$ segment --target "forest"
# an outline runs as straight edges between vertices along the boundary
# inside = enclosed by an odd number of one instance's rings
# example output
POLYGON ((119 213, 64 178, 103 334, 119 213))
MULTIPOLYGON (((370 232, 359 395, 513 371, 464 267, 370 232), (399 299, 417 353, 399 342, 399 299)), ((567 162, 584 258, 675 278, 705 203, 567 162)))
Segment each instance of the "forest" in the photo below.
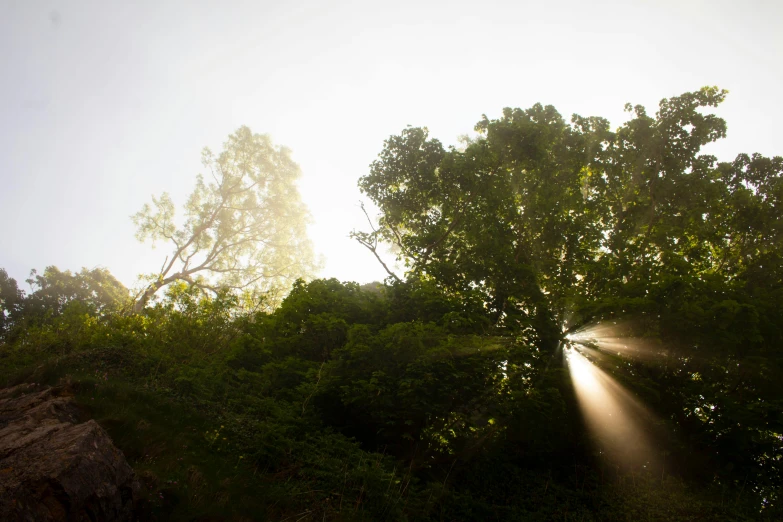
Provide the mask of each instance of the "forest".
POLYGON ((178 218, 172 198, 163 193, 133 217, 140 240, 166 245, 160 272, 144 276, 141 288, 129 290, 106 268, 32 271, 27 288, 0 269, 0 386, 35 383, 66 386, 120 447, 144 485, 138 520, 417 521, 781 520, 783 509, 783 158, 741 153, 729 163, 701 151, 726 135, 727 123, 711 112, 728 96, 726 90, 706 87, 661 101, 655 113, 627 104, 628 120, 614 130, 604 117, 562 116, 554 107, 506 108, 498 119, 482 117, 460 147, 446 147, 423 127, 408 127, 388 138, 358 184, 366 199, 367 228, 347 231, 388 274, 386 281, 363 284, 322 277, 306 233, 307 213, 296 189, 299 169, 288 150, 243 127, 230 136, 221 153, 204 152, 204 170, 178 218))

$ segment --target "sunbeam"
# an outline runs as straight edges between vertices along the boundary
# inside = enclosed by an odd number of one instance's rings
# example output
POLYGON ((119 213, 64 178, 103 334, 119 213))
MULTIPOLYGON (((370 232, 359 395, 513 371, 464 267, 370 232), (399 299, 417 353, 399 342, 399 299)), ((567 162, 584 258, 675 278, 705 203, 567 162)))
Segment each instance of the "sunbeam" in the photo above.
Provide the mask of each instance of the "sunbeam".
POLYGON ((587 426, 595 441, 598 450, 615 464, 630 467, 648 466, 653 462, 655 453, 648 433, 651 426, 651 415, 634 397, 610 376, 590 361, 573 342, 565 348, 567 364, 577 399, 587 426))
POLYGON ((669 353, 668 349, 653 339, 636 337, 630 334, 633 330, 631 323, 605 322, 583 327, 566 335, 567 340, 580 345, 597 348, 605 352, 643 360, 648 362, 665 360, 669 353))

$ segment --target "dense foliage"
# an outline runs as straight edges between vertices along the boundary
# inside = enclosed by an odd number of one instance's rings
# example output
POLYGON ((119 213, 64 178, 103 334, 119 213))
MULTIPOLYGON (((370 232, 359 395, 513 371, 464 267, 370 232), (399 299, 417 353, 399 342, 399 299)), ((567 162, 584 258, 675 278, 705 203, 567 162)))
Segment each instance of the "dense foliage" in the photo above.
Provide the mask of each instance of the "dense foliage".
POLYGON ((62 272, 53 267, 33 276, 29 295, 0 270, 0 377, 4 384, 26 381, 66 385, 108 431, 142 477, 146 494, 142 516, 152 520, 744 520, 780 518, 783 456, 783 276, 781 258, 783 159, 741 155, 731 164, 698 153, 701 146, 724 135, 726 123, 702 110, 721 102, 725 92, 705 89, 662 102, 656 118, 635 106, 633 119, 613 133, 604 119, 575 117, 568 125, 552 107, 506 110, 500 119, 478 122, 479 135, 462 150, 444 148, 423 129, 408 128, 390 139, 360 186, 382 211, 378 230, 355 235, 367 245, 390 240, 409 269, 404 278, 362 286, 332 280, 298 281, 276 310, 248 310, 228 288, 207 295, 196 285, 172 281, 163 299, 134 314, 126 291, 105 271, 62 272), (583 352, 651 412, 654 455, 644 466, 618 465, 601 452, 582 415, 562 348, 603 327, 635 349, 617 352, 596 344, 583 352))
MULTIPOLYGON (((530 345, 557 355, 564 333, 596 330, 585 326, 624 316, 626 337, 649 337, 668 352, 642 368, 631 368, 624 379, 630 387, 642 388, 661 416, 699 442, 692 448, 718 467, 696 465, 706 474, 745 484, 768 501, 778 498, 783 460, 780 378, 783 314, 783 158, 741 154, 733 163, 721 163, 700 148, 726 135, 726 122, 706 111, 722 102, 727 92, 709 87, 662 101, 654 118, 642 106, 626 107, 633 117, 614 132, 605 119, 573 116, 569 125, 552 106, 505 110, 498 120, 483 119, 474 127, 478 134, 463 150, 446 149, 422 128, 407 128, 398 136, 392 136, 359 185, 381 210, 378 230, 355 234, 362 242, 389 241, 415 276, 433 282, 454 295, 477 294, 495 325, 515 335, 524 335, 530 345)), ((605 353, 593 354, 607 362, 605 353)), ((615 370, 619 361, 608 361, 615 370)))

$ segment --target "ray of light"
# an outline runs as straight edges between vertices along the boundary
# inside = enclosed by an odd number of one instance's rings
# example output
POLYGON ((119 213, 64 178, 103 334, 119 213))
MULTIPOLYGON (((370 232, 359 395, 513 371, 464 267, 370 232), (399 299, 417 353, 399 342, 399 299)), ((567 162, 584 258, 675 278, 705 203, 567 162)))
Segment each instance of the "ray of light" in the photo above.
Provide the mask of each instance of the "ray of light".
POLYGON ((609 353, 635 358, 649 362, 665 360, 669 355, 668 349, 655 340, 646 338, 634 337, 629 334, 632 330, 627 323, 619 323, 613 321, 587 326, 566 335, 566 339, 574 343, 599 349, 609 353))
POLYGON ((571 345, 566 351, 566 360, 576 396, 587 426, 595 441, 598 450, 614 463, 629 467, 650 466, 654 460, 655 451, 648 435, 652 419, 650 413, 626 390, 610 376, 591 362, 579 349, 571 345))

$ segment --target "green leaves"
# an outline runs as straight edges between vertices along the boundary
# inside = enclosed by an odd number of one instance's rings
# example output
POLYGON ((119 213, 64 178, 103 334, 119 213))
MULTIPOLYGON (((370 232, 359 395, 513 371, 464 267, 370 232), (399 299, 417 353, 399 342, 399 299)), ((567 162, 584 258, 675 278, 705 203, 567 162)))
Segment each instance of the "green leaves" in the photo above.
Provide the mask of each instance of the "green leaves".
POLYGON ((781 243, 781 159, 740 156, 734 165, 717 165, 714 158, 699 154, 701 147, 726 135, 725 121, 702 110, 716 106, 725 99, 726 91, 708 87, 662 101, 654 118, 641 107, 625 106, 635 116, 613 133, 604 118, 573 116, 569 125, 552 106, 535 105, 529 109, 505 109, 497 121, 485 117, 475 126, 480 135, 463 150, 445 150, 437 140, 429 140, 426 128, 409 128, 386 141, 384 149, 358 185, 381 210, 379 238, 393 244, 412 273, 431 278, 451 291, 479 290, 498 324, 518 328, 535 321, 544 328, 543 337, 551 337, 553 326, 571 304, 585 294, 596 300, 617 292, 617 283, 654 282, 666 274, 693 275, 708 272, 735 273, 749 256, 765 250, 761 237, 781 243))
POLYGON ((353 428, 348 432, 372 447, 386 446, 395 454, 416 459, 415 450, 425 454, 454 451, 459 447, 479 437, 490 424, 491 412, 498 406, 501 395, 505 394, 502 375, 499 371, 500 362, 508 357, 507 343, 486 337, 451 336, 442 328, 431 323, 412 322, 392 324, 373 335, 366 326, 356 326, 350 331, 348 344, 334 352, 334 358, 325 368, 327 379, 322 385, 320 403, 325 412, 341 410, 334 402, 339 401, 353 428), (374 432, 372 436, 362 434, 367 431, 374 432), (401 440, 410 442, 402 446, 401 440))

